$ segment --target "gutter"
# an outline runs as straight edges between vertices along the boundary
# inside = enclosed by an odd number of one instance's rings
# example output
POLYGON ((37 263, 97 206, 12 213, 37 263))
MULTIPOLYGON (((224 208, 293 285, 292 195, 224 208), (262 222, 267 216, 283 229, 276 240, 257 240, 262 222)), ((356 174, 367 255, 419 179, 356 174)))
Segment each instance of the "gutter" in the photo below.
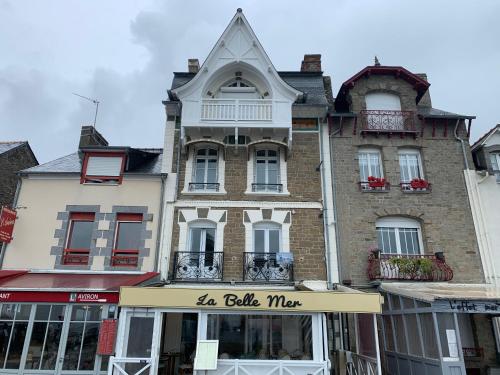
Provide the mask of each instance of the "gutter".
MULTIPOLYGON (((18 175, 18 179, 16 189, 12 206, 15 209, 17 206, 19 196, 22 183, 22 179, 20 175, 18 175)), ((4 268, 3 267, 3 263, 5 255, 8 245, 7 243, 2 243, 2 246, 0 254, 0 269, 4 268)))

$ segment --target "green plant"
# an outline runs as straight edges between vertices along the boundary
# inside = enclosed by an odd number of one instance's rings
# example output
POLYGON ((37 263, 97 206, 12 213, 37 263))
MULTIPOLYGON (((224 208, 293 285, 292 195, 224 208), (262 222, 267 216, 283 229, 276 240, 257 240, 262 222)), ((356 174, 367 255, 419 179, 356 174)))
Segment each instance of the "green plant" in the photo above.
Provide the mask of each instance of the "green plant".
POLYGON ((402 276, 403 275, 412 277, 419 276, 423 276, 427 277, 431 276, 434 266, 432 260, 425 258, 417 258, 397 257, 389 259, 389 264, 397 268, 402 276))

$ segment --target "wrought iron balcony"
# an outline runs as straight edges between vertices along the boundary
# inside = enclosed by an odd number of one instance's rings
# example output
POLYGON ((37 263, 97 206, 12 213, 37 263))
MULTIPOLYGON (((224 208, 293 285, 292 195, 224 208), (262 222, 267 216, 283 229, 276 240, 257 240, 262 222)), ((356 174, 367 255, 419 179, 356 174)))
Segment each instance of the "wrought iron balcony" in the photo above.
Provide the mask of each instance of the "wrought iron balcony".
POLYGON ((283 190, 283 184, 270 184, 256 183, 252 183, 252 192, 276 192, 281 193, 283 190))
POLYGON ((272 121, 272 116, 273 108, 272 100, 266 99, 203 99, 201 107, 201 120, 208 121, 272 121))
POLYGON ((415 125, 415 113, 411 111, 375 110, 363 110, 361 113, 361 132, 390 133, 416 133, 418 132, 415 125))
POLYGON ((188 187, 189 191, 206 191, 211 192, 209 191, 214 191, 218 192, 220 184, 218 183, 205 183, 191 182, 188 187))
POLYGON ((368 262, 368 276, 370 280, 405 280, 428 281, 450 281, 453 277, 453 271, 446 262, 442 253, 437 253, 434 255, 410 255, 388 254, 383 254, 376 250, 369 255, 368 262))
POLYGON ((218 280, 222 280, 223 274, 223 252, 195 252, 184 251, 180 252, 175 252, 174 256, 173 279, 176 280, 210 280, 214 281, 218 280))
POLYGON ((270 281, 289 282, 293 281, 293 261, 288 259, 286 260, 280 260, 276 253, 254 252, 244 252, 244 281, 270 281))
POLYGON ((426 193, 431 191, 432 189, 432 185, 426 181, 423 180, 423 182, 418 182, 414 181, 408 182, 401 182, 400 185, 401 190, 406 193, 426 193))

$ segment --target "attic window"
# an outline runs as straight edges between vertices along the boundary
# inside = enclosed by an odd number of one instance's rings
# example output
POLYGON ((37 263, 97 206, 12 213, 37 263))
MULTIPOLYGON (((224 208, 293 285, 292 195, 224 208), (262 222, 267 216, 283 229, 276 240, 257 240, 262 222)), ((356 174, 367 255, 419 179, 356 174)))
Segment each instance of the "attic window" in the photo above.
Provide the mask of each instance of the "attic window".
POLYGON ((82 171, 81 183, 98 183, 117 184, 121 184, 122 180, 125 163, 125 153, 85 153, 82 171))

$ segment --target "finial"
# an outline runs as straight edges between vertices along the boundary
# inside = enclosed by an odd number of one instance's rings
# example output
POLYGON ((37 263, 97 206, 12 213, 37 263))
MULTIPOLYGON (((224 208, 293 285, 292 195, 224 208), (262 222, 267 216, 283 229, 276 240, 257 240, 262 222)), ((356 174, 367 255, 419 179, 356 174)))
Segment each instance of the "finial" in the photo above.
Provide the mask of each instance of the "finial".
POLYGON ((379 66, 381 65, 376 55, 375 56, 374 60, 374 64, 375 66, 379 66))
POLYGON ((237 12, 240 13, 242 13, 242 8, 237 8, 237 12))

